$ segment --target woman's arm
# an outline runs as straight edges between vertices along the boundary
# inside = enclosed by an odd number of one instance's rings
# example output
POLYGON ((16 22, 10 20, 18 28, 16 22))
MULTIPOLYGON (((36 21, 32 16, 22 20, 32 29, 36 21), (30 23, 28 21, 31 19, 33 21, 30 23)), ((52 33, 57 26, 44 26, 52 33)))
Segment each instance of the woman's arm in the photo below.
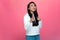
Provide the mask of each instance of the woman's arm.
POLYGON ((42 28, 42 20, 40 20, 39 23, 39 28, 42 28))
POLYGON ((26 17, 24 17, 24 26, 25 30, 27 30, 32 26, 32 22, 30 22, 30 20, 26 17))
POLYGON ((42 26, 42 21, 38 16, 37 20, 39 20, 39 28, 43 27, 42 26))

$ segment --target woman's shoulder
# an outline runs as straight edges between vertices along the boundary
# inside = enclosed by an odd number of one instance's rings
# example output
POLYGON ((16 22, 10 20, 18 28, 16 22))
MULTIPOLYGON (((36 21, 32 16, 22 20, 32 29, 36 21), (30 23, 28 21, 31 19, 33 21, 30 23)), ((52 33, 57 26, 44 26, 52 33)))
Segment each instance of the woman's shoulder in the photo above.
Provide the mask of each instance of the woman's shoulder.
POLYGON ((27 12, 24 16, 24 18, 29 18, 29 16, 27 12))

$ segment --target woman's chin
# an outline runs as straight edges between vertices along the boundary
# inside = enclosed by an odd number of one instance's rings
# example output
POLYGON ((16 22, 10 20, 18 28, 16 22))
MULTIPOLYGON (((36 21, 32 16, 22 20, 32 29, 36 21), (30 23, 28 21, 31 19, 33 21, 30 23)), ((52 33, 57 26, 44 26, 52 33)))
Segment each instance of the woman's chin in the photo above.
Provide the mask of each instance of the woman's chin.
POLYGON ((35 10, 31 11, 34 12, 35 12, 35 10))

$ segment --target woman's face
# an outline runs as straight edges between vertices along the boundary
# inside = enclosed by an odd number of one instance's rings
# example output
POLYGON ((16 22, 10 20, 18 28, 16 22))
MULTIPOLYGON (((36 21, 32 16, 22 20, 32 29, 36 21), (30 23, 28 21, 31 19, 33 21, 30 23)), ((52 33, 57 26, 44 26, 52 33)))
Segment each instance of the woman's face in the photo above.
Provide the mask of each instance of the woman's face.
POLYGON ((36 5, 33 3, 31 3, 28 9, 33 12, 36 11, 36 5))

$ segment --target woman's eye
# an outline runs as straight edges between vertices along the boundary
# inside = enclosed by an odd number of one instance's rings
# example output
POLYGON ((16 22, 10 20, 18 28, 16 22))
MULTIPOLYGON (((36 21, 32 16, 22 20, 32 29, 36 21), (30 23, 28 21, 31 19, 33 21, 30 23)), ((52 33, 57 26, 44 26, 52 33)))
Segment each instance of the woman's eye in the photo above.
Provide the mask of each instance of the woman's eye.
POLYGON ((32 4, 31 6, 33 6, 32 4))

